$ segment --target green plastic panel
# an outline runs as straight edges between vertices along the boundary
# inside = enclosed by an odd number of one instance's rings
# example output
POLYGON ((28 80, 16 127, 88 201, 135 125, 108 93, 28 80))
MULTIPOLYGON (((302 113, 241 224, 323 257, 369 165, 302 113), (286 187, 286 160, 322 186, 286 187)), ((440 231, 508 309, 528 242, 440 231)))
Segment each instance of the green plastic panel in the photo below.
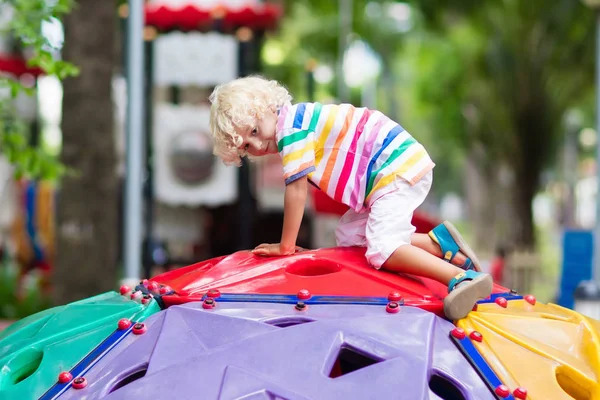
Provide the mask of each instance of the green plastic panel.
POLYGON ((46 392, 56 382, 60 372, 69 371, 89 353, 117 329, 118 319, 127 318, 140 322, 161 309, 154 300, 146 306, 113 292, 108 292, 91 298, 46 310, 18 321, 0 333, 0 400, 14 400, 36 399, 46 392))

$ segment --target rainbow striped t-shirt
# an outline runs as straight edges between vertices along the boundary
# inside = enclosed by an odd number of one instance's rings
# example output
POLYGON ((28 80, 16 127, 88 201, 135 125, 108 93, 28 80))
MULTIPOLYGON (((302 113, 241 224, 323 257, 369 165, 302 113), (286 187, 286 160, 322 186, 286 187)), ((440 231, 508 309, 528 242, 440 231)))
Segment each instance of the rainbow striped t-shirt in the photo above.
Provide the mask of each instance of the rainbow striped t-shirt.
POLYGON ((390 185, 398 176, 414 184, 433 168, 434 164, 423 146, 419 143, 397 123, 378 111, 355 107, 349 104, 333 105, 324 105, 317 103, 301 103, 283 106, 279 111, 276 129, 276 138, 283 165, 284 175, 286 185, 306 175, 311 183, 322 190, 333 199, 359 211, 390 190, 390 185))

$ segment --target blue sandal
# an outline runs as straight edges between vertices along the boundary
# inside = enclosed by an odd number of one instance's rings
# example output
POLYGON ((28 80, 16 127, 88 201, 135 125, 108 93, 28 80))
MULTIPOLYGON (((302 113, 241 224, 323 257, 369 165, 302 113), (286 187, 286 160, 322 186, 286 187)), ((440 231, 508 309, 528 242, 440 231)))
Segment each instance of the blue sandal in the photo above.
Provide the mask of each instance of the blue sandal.
POLYGON ((459 251, 466 257, 465 263, 459 267, 465 270, 472 270, 481 271, 480 263, 472 249, 467 244, 453 224, 445 220, 443 223, 439 225, 429 232, 430 238, 439 245, 442 251, 444 260, 451 263, 454 258, 459 251))
POLYGON ((447 318, 451 320, 457 320, 465 317, 472 309, 478 300, 484 299, 491 295, 493 287, 493 281, 491 275, 471 270, 466 270, 453 278, 448 285, 448 290, 449 294, 444 298, 444 312, 447 318))

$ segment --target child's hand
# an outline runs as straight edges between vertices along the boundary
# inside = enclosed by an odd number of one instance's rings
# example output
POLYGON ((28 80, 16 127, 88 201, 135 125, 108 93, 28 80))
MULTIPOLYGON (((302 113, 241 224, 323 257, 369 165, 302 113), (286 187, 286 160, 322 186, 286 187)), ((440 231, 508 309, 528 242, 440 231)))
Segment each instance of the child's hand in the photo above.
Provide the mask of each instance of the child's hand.
POLYGON ((253 253, 258 255, 269 256, 275 256, 290 255, 296 252, 303 251, 304 249, 296 245, 294 251, 285 253, 281 252, 281 248, 279 243, 271 244, 263 243, 256 247, 252 252, 253 253))

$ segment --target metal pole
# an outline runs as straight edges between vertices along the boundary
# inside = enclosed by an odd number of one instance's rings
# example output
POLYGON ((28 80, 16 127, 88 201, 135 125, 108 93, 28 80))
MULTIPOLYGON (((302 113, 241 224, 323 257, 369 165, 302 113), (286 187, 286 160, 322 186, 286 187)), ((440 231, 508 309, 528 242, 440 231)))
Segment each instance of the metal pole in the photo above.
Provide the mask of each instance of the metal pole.
MULTIPOLYGON (((154 174, 153 155, 152 132, 153 105, 152 101, 146 100, 144 106, 145 136, 145 165, 146 177, 143 194, 144 198, 144 218, 145 238, 143 241, 143 252, 142 256, 143 272, 145 277, 150 277, 152 267, 156 261, 153 255, 155 248, 155 243, 153 231, 154 225, 154 174)), ((153 76, 154 72, 153 63, 154 42, 151 40, 145 42, 144 83, 144 99, 153 99, 153 76)))
POLYGON ((128 42, 127 61, 127 90, 128 94, 127 115, 126 176, 124 224, 125 228, 124 243, 124 254, 125 272, 124 277, 126 281, 137 281, 140 277, 142 241, 142 219, 143 205, 142 198, 143 176, 143 157, 144 93, 144 44, 143 40, 144 10, 144 0, 129 0, 129 15, 127 21, 127 38, 128 42))
POLYGON ((349 95, 348 88, 345 81, 343 65, 345 52, 348 46, 349 37, 351 33, 353 16, 352 14, 353 10, 353 0, 338 0, 339 14, 339 37, 338 46, 337 81, 338 91, 337 95, 340 102, 345 102, 349 101, 349 95))
MULTIPOLYGON (((253 239, 255 226, 254 223, 256 215, 256 205, 252 195, 252 189, 251 185, 252 179, 250 166, 248 160, 244 159, 242 164, 238 171, 239 214, 238 237, 238 244, 235 250, 251 249, 255 244, 253 239)), ((250 40, 239 40, 239 48, 238 75, 242 77, 254 73, 260 69, 260 62, 259 53, 262 40, 262 34, 256 31, 250 40)))

